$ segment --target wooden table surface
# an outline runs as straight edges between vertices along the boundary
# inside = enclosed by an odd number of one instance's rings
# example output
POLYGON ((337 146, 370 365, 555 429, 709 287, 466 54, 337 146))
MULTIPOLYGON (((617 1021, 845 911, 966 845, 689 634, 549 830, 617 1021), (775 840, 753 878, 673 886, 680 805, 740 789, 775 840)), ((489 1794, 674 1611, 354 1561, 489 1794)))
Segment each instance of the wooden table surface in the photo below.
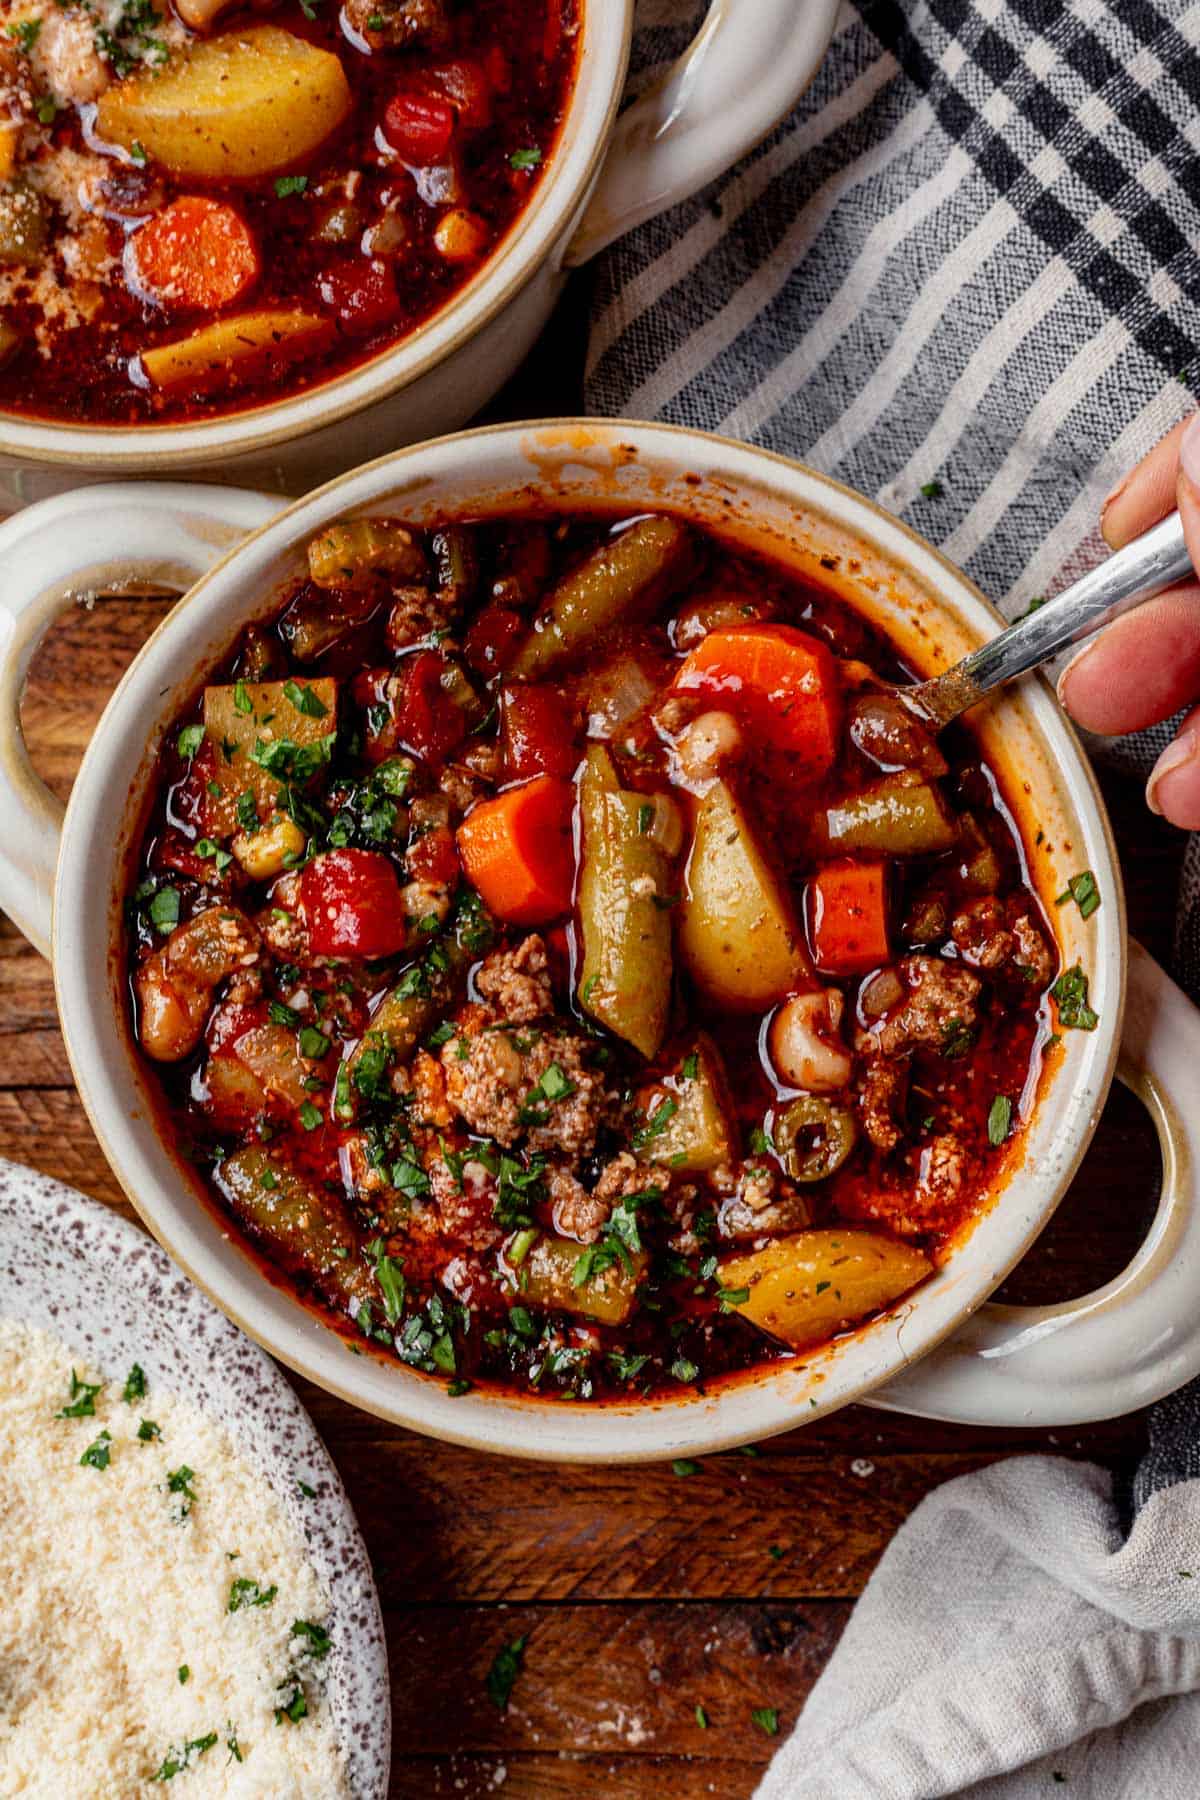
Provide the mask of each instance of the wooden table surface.
MULTIPOLYGON (((342 1473, 374 1563, 388 1632, 394 1715, 393 1796, 594 1796, 596 1800, 749 1796, 773 1746, 751 1719, 752 1708, 775 1707, 786 1732, 835 1645, 854 1601, 896 1527, 937 1484, 1003 1455, 1038 1452, 1090 1457, 1127 1472, 1142 1448, 1143 1422, 1138 1415, 1064 1434, 949 1428, 856 1407, 762 1446, 757 1454, 716 1456, 682 1479, 669 1466, 617 1471, 531 1466, 436 1444, 389 1427, 297 1380, 296 1384, 342 1473), (524 1667, 504 1717, 487 1700, 485 1676, 499 1647, 527 1633, 524 1667)), ((0 1153, 41 1169, 131 1216, 78 1104, 58 1028, 49 969, 8 922, 0 918, 0 1153)), ((1025 1302, 1069 1298, 1109 1278, 1132 1254, 1156 1201, 1160 1154, 1140 1105, 1117 1089, 1080 1176, 1044 1237, 1003 1292, 1025 1302)), ((34 763, 63 797, 102 704, 141 639, 167 608, 161 600, 111 600, 66 619, 49 637, 32 668, 23 711, 34 763)), ((1125 861, 1132 929, 1161 958, 1169 953, 1172 901, 1182 839, 1145 813, 1137 784, 1114 774, 1103 779, 1125 861)))

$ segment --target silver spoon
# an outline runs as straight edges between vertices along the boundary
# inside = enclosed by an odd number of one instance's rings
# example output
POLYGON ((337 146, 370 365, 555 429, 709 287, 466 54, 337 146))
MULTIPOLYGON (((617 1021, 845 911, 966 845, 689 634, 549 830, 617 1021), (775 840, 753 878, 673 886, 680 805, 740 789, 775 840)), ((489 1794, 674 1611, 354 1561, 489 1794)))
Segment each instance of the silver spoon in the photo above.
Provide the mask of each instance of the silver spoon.
POLYGON ((1040 664, 1193 573, 1179 513, 1174 513, 1032 613, 1025 616, 941 675, 898 691, 907 706, 939 730, 996 688, 1040 664))

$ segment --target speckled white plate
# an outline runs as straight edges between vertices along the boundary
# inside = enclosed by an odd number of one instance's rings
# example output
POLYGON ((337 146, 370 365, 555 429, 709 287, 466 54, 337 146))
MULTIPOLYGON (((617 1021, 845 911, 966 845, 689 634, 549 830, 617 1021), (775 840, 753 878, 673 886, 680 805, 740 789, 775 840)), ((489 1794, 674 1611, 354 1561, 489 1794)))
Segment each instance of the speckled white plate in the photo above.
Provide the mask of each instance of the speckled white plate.
POLYGON ((306 1542, 312 1565, 330 1595, 332 1649, 328 1665, 327 1694, 355 1800, 385 1800, 388 1785, 391 1727, 387 1659, 380 1609, 367 1553, 339 1476, 308 1415, 273 1362, 218 1311, 145 1233, 64 1185, 0 1158, 0 1316, 37 1325, 109 1376, 139 1362, 151 1381, 184 1398, 225 1428, 241 1453, 262 1472, 306 1542), (311 1499, 301 1494, 300 1481, 315 1491, 311 1499))

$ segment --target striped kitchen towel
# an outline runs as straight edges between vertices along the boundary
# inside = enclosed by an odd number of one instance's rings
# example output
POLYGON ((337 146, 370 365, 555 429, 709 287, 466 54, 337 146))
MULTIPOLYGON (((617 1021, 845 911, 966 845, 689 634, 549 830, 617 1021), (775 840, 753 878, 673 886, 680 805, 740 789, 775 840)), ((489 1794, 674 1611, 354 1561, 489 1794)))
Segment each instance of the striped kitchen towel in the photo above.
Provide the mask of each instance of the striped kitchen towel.
MULTIPOLYGON (((1084 572, 1104 553, 1096 522, 1105 493, 1154 442, 1193 408, 1200 366, 1200 3, 1175 0, 864 0, 843 7, 822 73, 790 118, 726 178, 612 247, 597 272, 587 376, 590 409, 722 431, 798 457, 875 497, 949 554, 1010 616, 1084 572)), ((1188 1742, 1200 1718, 1200 1578, 1200 1482, 1200 1382, 1153 1410, 1150 1449, 1135 1480, 1136 1523, 1126 1542, 1108 1475, 1080 1464, 1012 1462, 956 1482, 923 1503, 888 1552, 808 1708, 760 1790, 766 1800, 925 1800, 946 1793, 1028 1800, 1057 1786, 1093 1800, 1200 1792, 1188 1742)), ((697 0, 641 0, 634 91, 653 81, 686 45, 705 9, 697 0)), ((1200 997, 1200 838, 1191 840, 1179 913, 1178 974, 1200 997)), ((1167 739, 1163 727, 1108 750, 1144 769, 1167 739)))
MULTIPOLYGON (((944 550, 1011 616, 1075 578, 1104 554, 1096 523, 1102 500, 1123 472, 1192 408, 1200 375, 1200 2, 1181 0, 865 0, 843 6, 825 65, 793 114, 733 172, 610 248, 597 270, 586 382, 589 410, 715 429, 800 458, 876 498, 944 550)), ((631 91, 641 91, 686 47, 706 9, 701 0, 640 0, 631 91)), ((1200 995, 1200 845, 1193 844, 1183 882, 1176 974, 1200 995)), ((1171 734, 1162 727, 1104 749, 1114 759, 1146 770, 1171 734)))

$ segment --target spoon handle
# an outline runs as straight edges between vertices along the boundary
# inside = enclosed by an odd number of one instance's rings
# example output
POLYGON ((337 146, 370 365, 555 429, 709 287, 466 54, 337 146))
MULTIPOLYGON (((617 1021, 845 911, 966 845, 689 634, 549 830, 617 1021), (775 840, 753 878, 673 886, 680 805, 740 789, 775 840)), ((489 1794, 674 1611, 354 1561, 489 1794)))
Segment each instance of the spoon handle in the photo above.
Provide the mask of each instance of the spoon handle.
POLYGON ((941 676, 920 685, 920 705, 943 724, 996 687, 1036 667, 1192 573, 1192 563, 1186 545, 1180 515, 1176 512, 1117 552, 1040 608, 1017 621, 941 676))

